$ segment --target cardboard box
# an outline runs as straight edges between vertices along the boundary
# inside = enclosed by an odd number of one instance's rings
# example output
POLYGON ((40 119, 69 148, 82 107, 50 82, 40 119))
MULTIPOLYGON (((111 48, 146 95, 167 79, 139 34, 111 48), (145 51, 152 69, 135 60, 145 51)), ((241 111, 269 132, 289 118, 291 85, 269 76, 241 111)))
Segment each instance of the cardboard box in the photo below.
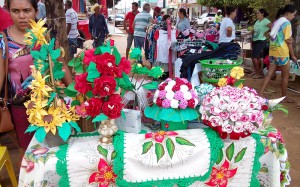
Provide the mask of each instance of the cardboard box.
POLYGON ((121 117, 116 119, 116 124, 120 130, 131 133, 140 133, 141 129, 141 111, 137 110, 125 109, 123 109, 123 111, 126 117, 126 119, 123 119, 122 115, 121 117))

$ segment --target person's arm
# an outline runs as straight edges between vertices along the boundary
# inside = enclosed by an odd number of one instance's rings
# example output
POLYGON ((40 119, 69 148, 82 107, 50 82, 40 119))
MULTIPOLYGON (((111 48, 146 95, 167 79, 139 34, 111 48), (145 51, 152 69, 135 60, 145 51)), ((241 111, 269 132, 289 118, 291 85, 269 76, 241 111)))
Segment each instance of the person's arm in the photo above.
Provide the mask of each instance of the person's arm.
POLYGON ((92 33, 94 32, 92 32, 93 30, 93 25, 92 18, 93 20, 93 16, 94 15, 90 16, 89 21, 89 27, 88 25, 89 29, 89 33, 91 34, 92 39, 94 39, 94 37, 92 33))
POLYGON ((227 37, 231 37, 232 35, 232 30, 233 30, 231 26, 227 26, 229 27, 226 27, 226 35, 227 37))
POLYGON ((68 35, 71 29, 71 20, 72 22, 71 18, 72 19, 71 16, 71 15, 68 11, 67 9, 66 16, 67 30, 67 35, 68 35))
POLYGON ((191 28, 189 20, 187 18, 186 25, 186 29, 190 29, 191 28))
POLYGON ((105 31, 106 37, 109 33, 109 32, 107 24, 104 16, 103 17, 103 23, 105 31))
POLYGON ((272 23, 270 22, 271 23, 267 24, 268 29, 269 28, 264 34, 265 37, 269 37, 269 34, 272 28, 272 23))
POLYGON ((294 54, 293 43, 293 39, 291 37, 291 24, 289 23, 285 28, 283 31, 285 41, 288 47, 290 56, 293 61, 297 61, 297 59, 295 55, 294 54))
POLYGON ((127 34, 128 32, 127 25, 128 17, 128 13, 125 17, 123 24, 124 29, 127 34))

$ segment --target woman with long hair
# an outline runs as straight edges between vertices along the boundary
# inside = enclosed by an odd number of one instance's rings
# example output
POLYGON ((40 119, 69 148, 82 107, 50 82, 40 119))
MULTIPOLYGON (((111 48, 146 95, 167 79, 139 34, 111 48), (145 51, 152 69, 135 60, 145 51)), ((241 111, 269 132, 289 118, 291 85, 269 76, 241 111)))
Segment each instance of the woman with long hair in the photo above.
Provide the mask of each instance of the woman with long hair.
POLYGON ((294 61, 298 61, 294 53, 292 45, 292 30, 290 21, 294 19, 297 12, 295 6, 291 5, 287 5, 279 10, 278 11, 276 18, 277 19, 274 23, 270 35, 270 47, 269 51, 270 61, 270 66, 267 74, 262 84, 260 91, 260 95, 263 95, 264 91, 270 80, 273 74, 276 72, 277 68, 279 68, 281 72, 282 78, 281 84, 282 90, 282 96, 285 96, 284 102, 288 102, 291 103, 295 101, 287 97, 287 91, 288 83, 290 68, 290 57, 294 61))
MULTIPOLYGON (((0 92, 3 88, 5 77, 5 71, 4 67, 5 57, 8 56, 8 63, 9 91, 10 106, 12 118, 19 143, 20 148, 25 150, 30 142, 33 134, 24 133, 29 125, 26 113, 26 109, 23 102, 27 101, 28 97, 30 91, 22 86, 22 83, 26 82, 30 79, 31 71, 30 65, 33 65, 33 59, 30 53, 29 48, 24 41, 24 36, 26 33, 26 29, 30 29, 29 20, 35 20, 38 11, 37 0, 7 0, 7 6, 13 21, 13 25, 4 30, 8 43, 4 43, 4 39, 1 35, 0 40, 0 44, 5 44, 0 46, 0 92), (8 51, 4 50, 6 45, 8 45, 8 51)), ((69 85, 72 81, 71 74, 66 63, 64 63, 65 75, 63 80, 65 84, 69 85)))
POLYGON ((187 13, 185 9, 184 8, 180 8, 178 12, 178 18, 177 22, 175 26, 176 30, 183 31, 187 29, 190 29, 190 22, 187 17, 187 13))

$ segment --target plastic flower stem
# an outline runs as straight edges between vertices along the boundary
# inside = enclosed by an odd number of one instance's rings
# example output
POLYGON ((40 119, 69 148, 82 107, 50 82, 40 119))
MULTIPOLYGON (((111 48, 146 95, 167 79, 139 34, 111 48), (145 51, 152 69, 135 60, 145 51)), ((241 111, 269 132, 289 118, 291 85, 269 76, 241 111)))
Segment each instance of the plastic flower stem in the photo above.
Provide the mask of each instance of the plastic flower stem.
MULTIPOLYGON (((131 79, 131 83, 134 77, 135 73, 133 73, 131 79)), ((135 72, 136 68, 136 66, 134 66, 134 71, 132 72, 135 72)))
MULTIPOLYGON (((48 57, 49 61, 49 65, 50 79, 51 85, 53 89, 54 93, 55 91, 55 85, 54 87, 55 83, 54 85, 55 81, 54 83, 53 69, 51 68, 53 68, 53 64, 52 59, 49 53, 48 57)), ((54 99, 54 107, 56 108, 57 107, 56 96, 54 99)))
POLYGON ((137 89, 138 90, 142 87, 145 80, 145 79, 144 77, 140 85, 137 89))

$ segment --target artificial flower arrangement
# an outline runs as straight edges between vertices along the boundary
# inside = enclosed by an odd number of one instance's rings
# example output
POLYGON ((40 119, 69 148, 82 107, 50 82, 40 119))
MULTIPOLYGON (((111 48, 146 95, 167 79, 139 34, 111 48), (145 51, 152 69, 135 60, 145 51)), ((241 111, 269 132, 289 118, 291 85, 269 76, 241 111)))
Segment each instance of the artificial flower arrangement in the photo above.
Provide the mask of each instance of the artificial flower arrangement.
POLYGON ((261 108, 265 101, 266 100, 258 96, 257 92, 253 89, 246 87, 240 88, 229 86, 225 86, 223 87, 217 87, 205 97, 200 108, 200 112, 202 116, 203 123, 217 131, 222 138, 226 138, 237 139, 249 136, 251 133, 255 132, 262 126, 264 118, 264 112, 261 108))
POLYGON ((68 63, 69 66, 73 67, 76 73, 75 76, 75 81, 65 89, 66 95, 73 98, 72 105, 76 107, 76 113, 83 118, 90 119, 94 123, 102 122, 98 130, 101 135, 103 135, 102 140, 101 138, 102 143, 111 143, 112 141, 111 136, 118 130, 114 120, 121 116, 125 118, 125 115, 122 110, 124 106, 122 102, 122 98, 126 91, 135 89, 133 84, 132 84, 128 75, 131 70, 131 62, 125 58, 121 56, 114 44, 113 40, 109 40, 105 44, 94 49, 89 49, 82 52, 68 63))
POLYGON ((47 29, 42 26, 46 23, 40 19, 37 23, 31 19, 30 24, 32 29, 28 30, 25 36, 27 45, 29 45, 31 54, 34 59, 34 66, 32 66, 32 76, 33 80, 29 86, 31 90, 30 100, 24 104, 27 109, 28 120, 31 124, 25 132, 35 132, 36 139, 40 142, 44 141, 49 130, 54 135, 56 135, 57 131, 62 140, 67 141, 72 132, 72 128, 79 132, 81 131, 76 122, 80 118, 75 112, 75 107, 72 106, 65 102, 59 90, 60 89, 56 83, 56 81, 60 81, 64 76, 64 72, 62 68, 62 63, 58 61, 58 57, 62 54, 60 49, 55 49, 55 39, 51 39, 48 43, 46 36, 47 29))
POLYGON ((210 93, 215 87, 211 84, 205 83, 202 84, 198 86, 194 86, 196 87, 194 88, 196 91, 198 95, 199 100, 199 104, 201 104, 206 95, 210 93))
POLYGON ((148 117, 158 121, 162 122, 162 129, 167 130, 171 130, 186 129, 187 125, 186 121, 197 119, 199 115, 195 108, 199 102, 197 94, 190 83, 186 79, 177 77, 173 80, 169 78, 160 84, 154 95, 153 102, 153 106, 145 108, 145 113, 146 117, 148 117))
POLYGON ((242 79, 241 79, 244 75, 244 69, 241 67, 235 67, 231 69, 230 76, 225 76, 224 78, 220 78, 217 85, 220 87, 228 85, 232 86, 241 87, 239 88, 243 87, 243 82, 246 80, 242 79))

